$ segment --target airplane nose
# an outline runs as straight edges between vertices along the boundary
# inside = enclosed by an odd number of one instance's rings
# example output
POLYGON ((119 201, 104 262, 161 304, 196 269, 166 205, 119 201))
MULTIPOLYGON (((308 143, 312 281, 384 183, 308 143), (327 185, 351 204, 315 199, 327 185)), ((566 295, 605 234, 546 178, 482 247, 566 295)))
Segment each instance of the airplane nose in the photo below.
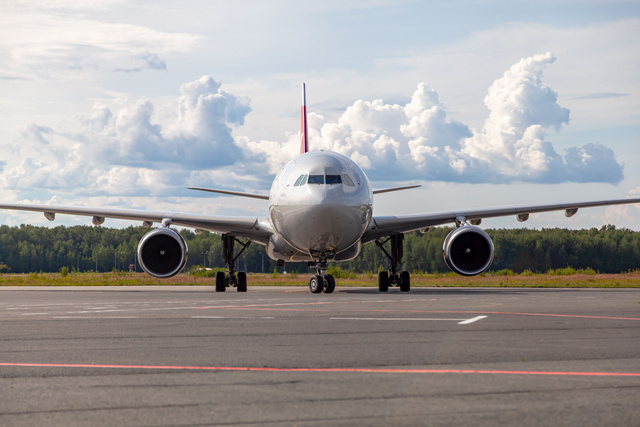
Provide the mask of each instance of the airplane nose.
POLYGON ((342 185, 310 185, 307 194, 307 203, 310 205, 340 205, 345 204, 345 197, 342 185))
POLYGON ((304 246, 308 247, 313 251, 334 251, 339 252, 352 246, 361 236, 364 230, 365 225, 362 220, 363 212, 360 208, 338 204, 331 204, 325 203, 308 207, 304 221, 301 221, 298 236, 301 242, 306 242, 304 246))

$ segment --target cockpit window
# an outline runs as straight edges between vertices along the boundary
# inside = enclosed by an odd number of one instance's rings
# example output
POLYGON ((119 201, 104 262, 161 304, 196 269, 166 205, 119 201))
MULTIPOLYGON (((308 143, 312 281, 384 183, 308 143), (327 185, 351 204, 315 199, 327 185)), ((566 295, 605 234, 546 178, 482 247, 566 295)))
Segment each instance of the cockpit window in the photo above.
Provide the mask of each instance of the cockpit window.
POLYGON ((324 184, 324 175, 309 175, 308 180, 308 184, 324 184))
POLYGON ((326 184, 330 185, 333 184, 338 184, 342 183, 342 180, 340 175, 326 175, 326 184))
POLYGON ((307 176, 308 175, 304 174, 297 179, 294 185, 295 186, 301 186, 305 184, 306 182, 307 176))
POLYGON ((328 185, 344 184, 348 186, 355 186, 353 180, 346 174, 339 175, 335 174, 331 175, 309 175, 303 174, 295 181, 294 186, 302 186, 306 184, 317 184, 321 185, 326 183, 328 185))
POLYGON ((342 174, 342 181, 345 185, 350 186, 355 186, 355 185, 351 178, 346 174, 342 174))

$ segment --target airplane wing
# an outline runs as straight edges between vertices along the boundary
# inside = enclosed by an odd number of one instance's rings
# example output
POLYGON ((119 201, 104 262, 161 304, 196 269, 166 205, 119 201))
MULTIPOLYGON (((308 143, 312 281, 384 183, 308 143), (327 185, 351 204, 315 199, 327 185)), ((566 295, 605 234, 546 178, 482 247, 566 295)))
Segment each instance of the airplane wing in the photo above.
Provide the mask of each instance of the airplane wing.
POLYGON ((373 195, 378 194, 392 192, 404 190, 418 188, 422 186, 420 185, 412 185, 410 186, 398 187, 382 189, 373 190, 373 195))
POLYGON ((245 238, 260 244, 266 245, 273 232, 267 218, 249 217, 233 217, 213 216, 172 212, 99 208, 70 207, 62 206, 15 204, 0 204, 0 209, 38 212, 42 212, 48 220, 53 221, 56 214, 76 215, 93 217, 92 221, 94 225, 102 224, 106 218, 142 221, 145 226, 149 227, 154 223, 163 223, 170 220, 171 225, 181 226, 223 234, 229 234, 245 238))
POLYGON ((395 216, 374 216, 368 228, 362 238, 362 244, 367 243, 386 236, 424 229, 434 226, 452 223, 459 221, 466 221, 477 226, 482 219, 515 215, 520 222, 527 221, 529 214, 564 210, 567 217, 573 216, 581 208, 640 203, 640 198, 630 198, 628 199, 605 200, 586 202, 533 205, 511 206, 449 211, 422 214, 395 216))
POLYGON ((252 193, 236 192, 223 190, 203 188, 197 187, 187 187, 187 189, 200 191, 216 193, 236 196, 252 198, 264 200, 269 200, 269 196, 267 195, 254 194, 252 193))

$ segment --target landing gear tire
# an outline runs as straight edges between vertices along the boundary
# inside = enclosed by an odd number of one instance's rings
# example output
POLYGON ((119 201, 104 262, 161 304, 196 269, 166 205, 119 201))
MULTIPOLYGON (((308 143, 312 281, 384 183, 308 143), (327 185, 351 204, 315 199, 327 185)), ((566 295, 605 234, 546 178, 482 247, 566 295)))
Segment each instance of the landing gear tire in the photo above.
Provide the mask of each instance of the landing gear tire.
POLYGON ((220 271, 216 275, 215 288, 216 292, 224 292, 226 289, 226 278, 225 273, 220 271))
POLYGON ((406 292, 410 291, 410 275, 408 271, 402 271, 400 275, 399 282, 400 291, 402 292, 406 292))
POLYGON ((238 283, 237 284, 237 292, 246 292, 247 290, 247 277, 246 272, 239 272, 237 276, 238 283))
POLYGON ((388 277, 388 272, 384 271, 380 271, 378 277, 378 283, 379 291, 382 292, 387 292, 390 284, 389 275, 388 277))
POLYGON ((320 293, 323 291, 324 287, 324 283, 322 276, 318 275, 314 275, 310 277, 309 285, 310 291, 313 293, 320 293))
POLYGON ((332 293, 335 289, 335 280, 333 276, 331 275, 325 275, 324 280, 325 278, 325 285, 323 291, 323 292, 328 293, 332 293))
POLYGON ((245 272, 238 272, 236 276, 236 262, 240 256, 251 243, 249 240, 244 241, 238 240, 234 235, 222 234, 222 254, 227 270, 227 274, 220 272, 216 274, 216 292, 224 292, 227 286, 237 287, 236 288, 238 292, 247 292, 247 277, 245 272), (237 253, 235 253, 235 243, 239 243, 243 248, 237 253))

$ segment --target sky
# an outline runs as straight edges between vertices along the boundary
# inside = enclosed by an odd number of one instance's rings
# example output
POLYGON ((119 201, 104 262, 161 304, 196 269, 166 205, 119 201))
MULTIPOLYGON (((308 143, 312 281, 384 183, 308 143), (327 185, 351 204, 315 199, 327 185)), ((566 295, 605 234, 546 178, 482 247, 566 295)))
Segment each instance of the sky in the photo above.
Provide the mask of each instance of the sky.
MULTIPOLYGON (((406 214, 464 208, 637 197, 640 190, 640 62, 640 1, 541 0, 536 2, 499 0, 407 1, 250 1, 7 0, 0 2, 0 198, 3 202, 129 208, 223 215, 266 216, 267 202, 190 191, 187 185, 267 194, 276 172, 299 152, 300 89, 306 83, 311 149, 335 150, 348 156, 361 165, 376 188, 421 183, 420 189, 375 196, 374 215, 406 214)), ((624 206, 583 210, 569 220, 560 213, 538 214, 522 225, 512 218, 486 220, 484 227, 600 227, 608 223, 640 231, 640 207, 624 206)), ((1 212, 0 224, 48 224, 42 214, 1 212)), ((68 217, 51 225, 86 224, 86 219, 68 217)), ((124 222, 112 221, 106 225, 123 226, 124 222)))

